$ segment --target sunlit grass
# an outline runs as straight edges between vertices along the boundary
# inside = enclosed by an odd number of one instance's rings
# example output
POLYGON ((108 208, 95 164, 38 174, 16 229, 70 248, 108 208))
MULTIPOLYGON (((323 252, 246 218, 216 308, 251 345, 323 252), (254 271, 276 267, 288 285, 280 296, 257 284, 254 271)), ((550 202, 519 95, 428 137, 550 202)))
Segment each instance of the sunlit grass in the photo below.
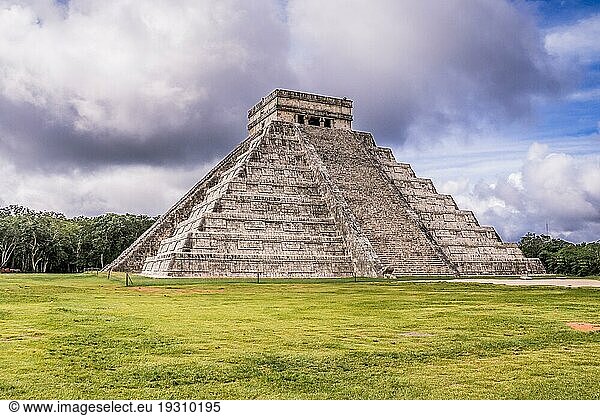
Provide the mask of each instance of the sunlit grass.
POLYGON ((405 283, 396 281, 357 279, 336 280, 238 281, 188 279, 154 280, 132 275, 134 287, 125 287, 123 275, 115 274, 109 281, 103 273, 80 275, 0 275, 0 398, 161 398, 230 399, 253 398, 285 399, 406 398, 439 399, 462 398, 509 398, 532 399, 569 398, 600 399, 600 332, 581 333, 568 328, 567 322, 600 323, 600 290, 591 288, 512 287, 449 283, 405 283))

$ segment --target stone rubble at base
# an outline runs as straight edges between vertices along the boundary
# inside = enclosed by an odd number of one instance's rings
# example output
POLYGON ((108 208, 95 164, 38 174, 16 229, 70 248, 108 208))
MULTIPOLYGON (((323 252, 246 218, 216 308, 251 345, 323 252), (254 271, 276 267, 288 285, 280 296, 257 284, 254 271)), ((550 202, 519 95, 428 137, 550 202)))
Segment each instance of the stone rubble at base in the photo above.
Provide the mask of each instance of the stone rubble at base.
POLYGON ((371 134, 352 130, 352 100, 276 89, 249 111, 249 137, 240 144, 113 262, 106 269, 135 272, 154 277, 305 277, 321 278, 361 276, 367 277, 435 275, 443 276, 544 274, 545 270, 539 260, 526 258, 515 244, 503 243, 493 228, 480 225, 471 211, 459 210, 451 196, 438 194, 431 180, 416 177, 410 165, 396 161, 390 149, 378 147, 371 134))

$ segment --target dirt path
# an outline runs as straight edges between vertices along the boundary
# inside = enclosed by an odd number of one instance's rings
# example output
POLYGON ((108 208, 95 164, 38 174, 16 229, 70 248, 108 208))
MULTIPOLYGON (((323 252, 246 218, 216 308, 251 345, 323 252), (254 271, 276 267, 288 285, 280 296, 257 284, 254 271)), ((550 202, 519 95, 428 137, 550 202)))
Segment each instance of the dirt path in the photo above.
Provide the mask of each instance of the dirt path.
POLYGON ((556 278, 534 279, 522 279, 514 278, 510 279, 484 278, 475 278, 471 279, 451 279, 429 280, 411 280, 407 282, 429 283, 434 282, 472 283, 478 283, 504 285, 515 286, 547 286, 570 287, 576 288, 581 287, 596 287, 600 288, 600 280, 586 279, 570 279, 556 278))

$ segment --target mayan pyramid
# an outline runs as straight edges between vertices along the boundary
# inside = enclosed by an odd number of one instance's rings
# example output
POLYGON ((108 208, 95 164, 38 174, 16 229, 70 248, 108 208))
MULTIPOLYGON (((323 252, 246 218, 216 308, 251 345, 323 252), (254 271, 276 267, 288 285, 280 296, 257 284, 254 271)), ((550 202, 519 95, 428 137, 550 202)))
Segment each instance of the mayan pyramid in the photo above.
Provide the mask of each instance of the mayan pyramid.
POLYGON ((106 269, 137 272, 154 277, 319 277, 442 275, 516 275, 545 273, 539 259, 526 259, 515 244, 503 243, 493 227, 479 225, 472 212, 459 209, 451 196, 438 194, 431 180, 416 177, 410 165, 396 161, 390 149, 377 146, 371 134, 352 130, 352 100, 277 89, 257 103, 248 113, 248 137, 243 141, 112 263, 106 269))

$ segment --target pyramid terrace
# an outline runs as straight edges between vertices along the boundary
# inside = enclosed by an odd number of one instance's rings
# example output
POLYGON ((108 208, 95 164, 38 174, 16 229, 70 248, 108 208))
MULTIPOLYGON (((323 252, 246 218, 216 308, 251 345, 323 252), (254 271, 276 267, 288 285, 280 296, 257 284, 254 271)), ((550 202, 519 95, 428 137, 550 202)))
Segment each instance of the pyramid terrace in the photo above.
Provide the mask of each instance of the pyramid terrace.
POLYGON ((313 278, 362 276, 367 277, 490 275, 516 275, 545 273, 540 260, 525 258, 516 244, 503 243, 493 227, 480 225, 472 212, 460 209, 451 196, 439 194, 431 180, 417 177, 408 163, 397 162, 390 149, 377 146, 372 134, 352 130, 352 101, 346 98, 336 98, 276 88, 248 111, 248 136, 111 264, 106 269, 137 272, 154 277, 300 277, 313 278))

